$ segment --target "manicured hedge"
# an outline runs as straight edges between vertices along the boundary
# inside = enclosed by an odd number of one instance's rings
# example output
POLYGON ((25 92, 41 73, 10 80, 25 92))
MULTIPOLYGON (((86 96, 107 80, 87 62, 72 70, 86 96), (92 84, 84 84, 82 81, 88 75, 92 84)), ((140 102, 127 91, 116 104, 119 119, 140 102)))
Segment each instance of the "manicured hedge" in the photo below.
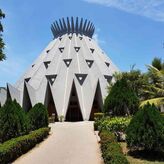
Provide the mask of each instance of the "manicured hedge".
POLYGON ((122 151, 122 149, 118 142, 116 142, 116 138, 115 138, 114 134, 106 130, 102 130, 104 131, 101 131, 99 135, 100 135, 101 141, 100 140, 101 146, 102 156, 104 160, 104 163, 107 164, 129 164, 128 160, 127 160, 122 151))
POLYGON ((131 117, 103 117, 103 119, 95 120, 94 124, 94 128, 95 130, 99 130, 100 131, 104 129, 105 130, 107 130, 113 132, 125 132, 125 131, 129 124, 131 119, 131 117))
POLYGON ((40 142, 49 134, 50 128, 41 128, 39 129, 34 131, 27 135, 22 136, 15 138, 12 139, 7 141, 2 144, 0 144, 0 164, 6 164, 11 162, 20 156, 25 153, 33 147, 38 143, 40 142))

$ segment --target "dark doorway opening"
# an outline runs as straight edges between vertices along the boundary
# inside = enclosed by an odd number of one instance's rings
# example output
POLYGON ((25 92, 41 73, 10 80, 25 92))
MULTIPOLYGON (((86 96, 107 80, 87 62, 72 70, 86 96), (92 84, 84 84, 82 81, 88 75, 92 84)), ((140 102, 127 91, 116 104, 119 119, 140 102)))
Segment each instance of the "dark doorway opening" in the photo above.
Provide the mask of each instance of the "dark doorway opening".
POLYGON ((90 115, 90 119, 88 120, 93 121, 94 119, 94 113, 97 113, 102 112, 103 103, 101 91, 99 82, 98 82, 96 90, 95 95, 93 102, 93 103, 90 115))
POLYGON ((27 112, 32 108, 32 104, 30 98, 27 88, 26 84, 24 82, 24 86, 23 99, 23 109, 27 112))
POLYGON ((58 116, 56 110, 56 109, 52 95, 52 94, 49 83, 48 82, 45 96, 45 100, 44 103, 48 111, 48 114, 50 118, 53 114, 55 114, 55 121, 58 121, 58 116))
POLYGON ((66 115, 66 121, 73 121, 71 122, 79 121, 83 121, 82 114, 81 112, 79 103, 77 94, 74 82, 73 83, 72 88, 70 96, 69 104, 66 115))

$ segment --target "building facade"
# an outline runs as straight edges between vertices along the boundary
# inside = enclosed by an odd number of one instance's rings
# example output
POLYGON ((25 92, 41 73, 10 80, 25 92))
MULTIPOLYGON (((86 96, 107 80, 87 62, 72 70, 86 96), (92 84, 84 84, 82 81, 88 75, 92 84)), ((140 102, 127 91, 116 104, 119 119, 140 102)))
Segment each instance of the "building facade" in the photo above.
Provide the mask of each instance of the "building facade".
POLYGON ((93 24, 89 21, 77 18, 63 19, 56 21, 52 24, 51 29, 54 38, 20 79, 19 79, 15 85, 7 84, 7 90, 3 89, 0 93, 0 101, 2 106, 5 102, 5 97, 13 100, 16 99, 18 103, 22 106, 24 110, 29 111, 36 103, 41 102, 47 107, 50 116, 53 112, 58 116, 64 116, 66 121, 73 121, 92 120, 94 112, 101 112, 104 99, 107 94, 107 87, 112 78, 113 73, 119 71, 118 69, 92 38, 95 28, 93 24))

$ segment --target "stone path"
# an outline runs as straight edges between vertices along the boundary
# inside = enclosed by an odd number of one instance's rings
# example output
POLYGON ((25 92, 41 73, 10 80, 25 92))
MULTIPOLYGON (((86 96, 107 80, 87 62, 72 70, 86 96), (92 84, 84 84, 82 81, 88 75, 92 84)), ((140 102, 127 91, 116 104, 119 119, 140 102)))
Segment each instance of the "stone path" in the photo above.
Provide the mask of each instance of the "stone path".
POLYGON ((89 122, 85 121, 83 122, 76 122, 74 123, 68 122, 51 124, 51 133, 49 137, 44 141, 33 149, 24 155, 23 155, 14 162, 14 164, 103 164, 101 157, 100 148, 93 130, 93 122, 89 122))

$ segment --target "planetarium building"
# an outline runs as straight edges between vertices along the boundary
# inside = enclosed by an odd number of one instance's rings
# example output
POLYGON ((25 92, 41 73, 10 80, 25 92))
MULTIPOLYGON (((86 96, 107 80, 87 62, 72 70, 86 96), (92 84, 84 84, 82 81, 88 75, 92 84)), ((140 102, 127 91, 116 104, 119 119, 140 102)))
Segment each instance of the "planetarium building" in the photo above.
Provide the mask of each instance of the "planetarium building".
POLYGON ((0 91, 0 102, 2 106, 7 99, 11 98, 12 100, 16 99, 18 103, 22 106, 24 110, 29 111, 36 103, 41 102, 47 107, 50 116, 54 113, 58 116, 64 116, 66 121, 73 121, 92 120, 94 112, 101 112, 104 99, 107 94, 107 87, 112 78, 113 73, 118 71, 118 69, 92 38, 95 28, 93 24, 89 21, 77 18, 63 18, 58 21, 56 21, 52 24, 51 29, 54 38, 31 65, 29 69, 25 73, 14 85, 7 84, 7 88, 0 91))

